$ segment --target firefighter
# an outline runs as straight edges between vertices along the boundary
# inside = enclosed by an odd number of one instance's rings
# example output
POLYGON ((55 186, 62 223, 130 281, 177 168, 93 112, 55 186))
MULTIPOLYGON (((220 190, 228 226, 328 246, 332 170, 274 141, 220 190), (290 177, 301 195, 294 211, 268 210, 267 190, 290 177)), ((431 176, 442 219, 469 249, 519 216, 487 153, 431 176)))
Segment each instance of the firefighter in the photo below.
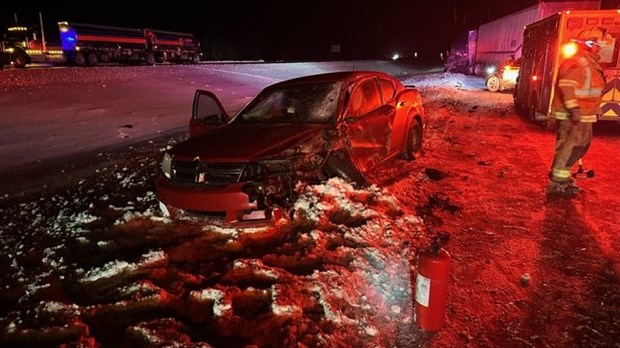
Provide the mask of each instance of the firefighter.
POLYGON ((548 187, 547 194, 551 196, 575 197, 580 190, 571 180, 571 168, 577 161, 585 155, 590 146, 592 138, 592 125, 597 119, 601 112, 600 104, 603 89, 605 85, 604 73, 598 62, 600 49, 598 42, 602 40, 604 34, 599 28, 592 28, 581 31, 576 39, 577 49, 575 55, 565 60, 560 66, 557 79, 557 91, 552 102, 551 116, 556 130, 555 150, 550 175, 551 182, 548 187))

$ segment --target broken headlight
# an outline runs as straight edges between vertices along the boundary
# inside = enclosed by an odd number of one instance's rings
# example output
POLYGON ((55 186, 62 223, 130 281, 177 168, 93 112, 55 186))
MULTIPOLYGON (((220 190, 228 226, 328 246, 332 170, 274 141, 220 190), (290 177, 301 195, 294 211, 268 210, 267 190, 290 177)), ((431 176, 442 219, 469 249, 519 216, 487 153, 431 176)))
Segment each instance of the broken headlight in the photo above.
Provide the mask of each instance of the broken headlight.
POLYGON ((171 179, 172 175, 172 156, 167 152, 166 152, 161 163, 161 169, 163 174, 166 178, 171 179))

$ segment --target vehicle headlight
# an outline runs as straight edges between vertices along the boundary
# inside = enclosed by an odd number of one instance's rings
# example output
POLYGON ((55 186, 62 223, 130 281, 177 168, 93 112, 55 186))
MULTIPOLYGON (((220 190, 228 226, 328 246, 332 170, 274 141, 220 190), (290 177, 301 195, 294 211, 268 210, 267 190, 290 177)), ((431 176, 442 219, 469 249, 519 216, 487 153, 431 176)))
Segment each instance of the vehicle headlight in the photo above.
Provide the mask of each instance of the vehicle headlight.
POLYGON ((166 152, 163 158, 161 165, 161 169, 163 174, 166 178, 171 179, 172 175, 172 156, 167 152, 166 152))

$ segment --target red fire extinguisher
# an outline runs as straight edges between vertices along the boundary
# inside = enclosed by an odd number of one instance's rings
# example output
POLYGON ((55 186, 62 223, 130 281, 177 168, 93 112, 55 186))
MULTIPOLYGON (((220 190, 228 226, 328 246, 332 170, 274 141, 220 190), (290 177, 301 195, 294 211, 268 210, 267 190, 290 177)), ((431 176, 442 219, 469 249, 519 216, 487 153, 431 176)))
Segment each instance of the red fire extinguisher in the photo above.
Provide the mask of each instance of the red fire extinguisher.
POLYGON ((441 235, 433 238, 430 248, 420 252, 418 256, 418 268, 416 280, 415 302, 415 320, 420 329, 427 331, 435 331, 440 329, 444 325, 447 305, 447 292, 451 259, 449 253, 441 247, 441 241, 447 241, 447 235, 441 235))

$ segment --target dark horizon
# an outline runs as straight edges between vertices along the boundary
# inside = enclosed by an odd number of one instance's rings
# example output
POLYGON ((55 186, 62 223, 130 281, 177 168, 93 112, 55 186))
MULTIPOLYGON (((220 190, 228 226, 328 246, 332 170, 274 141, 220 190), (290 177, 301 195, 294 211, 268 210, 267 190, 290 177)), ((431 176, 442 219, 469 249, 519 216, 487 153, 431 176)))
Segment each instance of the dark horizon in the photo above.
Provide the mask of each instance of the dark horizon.
MULTIPOLYGON (((439 60, 441 52, 447 51, 458 33, 535 4, 537 0, 507 2, 498 0, 438 1, 428 5, 418 5, 413 1, 395 0, 391 1, 369 0, 360 1, 346 0, 327 1, 319 0, 309 3, 294 3, 284 0, 247 2, 238 0, 233 0, 216 5, 204 3, 188 6, 169 5, 159 6, 138 4, 143 10, 127 9, 122 5, 91 3, 83 5, 47 2, 5 6, 0 13, 0 24, 4 28, 14 23, 14 12, 18 17, 20 24, 28 26, 39 26, 38 12, 42 13, 48 43, 53 41, 57 21, 64 21, 136 28, 146 28, 191 33, 200 38, 205 59, 260 59, 269 60, 350 59, 387 58, 396 53, 402 57, 430 61, 439 60), (332 52, 332 47, 339 47, 341 52, 332 52)), ((602 8, 617 8, 620 0, 602 1, 602 8)))

